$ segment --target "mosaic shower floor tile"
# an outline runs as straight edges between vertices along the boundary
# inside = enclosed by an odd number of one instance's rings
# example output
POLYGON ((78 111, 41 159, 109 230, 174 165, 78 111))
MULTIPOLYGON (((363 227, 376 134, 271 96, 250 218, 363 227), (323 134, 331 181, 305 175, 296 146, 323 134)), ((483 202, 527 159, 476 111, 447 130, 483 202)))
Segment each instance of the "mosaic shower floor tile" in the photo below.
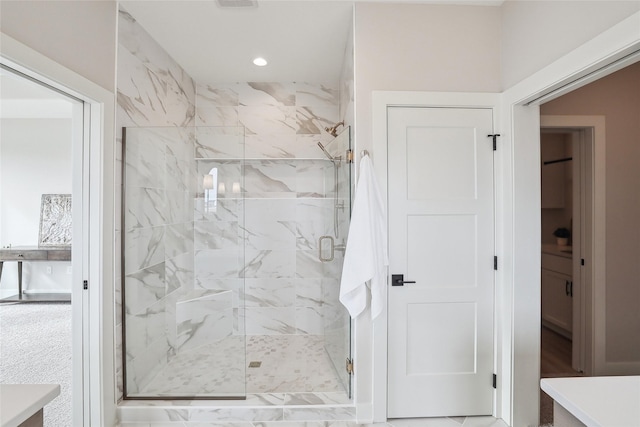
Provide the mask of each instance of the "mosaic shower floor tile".
POLYGON ((182 352, 173 357, 164 369, 142 387, 139 396, 158 396, 163 397, 198 396, 224 397, 271 393, 291 393, 290 402, 303 402, 309 400, 309 404, 327 403, 323 400, 338 402, 347 401, 345 387, 341 382, 325 350, 323 337, 310 335, 258 335, 246 337, 246 353, 244 336, 231 336, 189 351, 182 352), (249 367, 250 362, 260 362, 258 367, 249 367), (304 395, 313 391, 314 395, 304 395))

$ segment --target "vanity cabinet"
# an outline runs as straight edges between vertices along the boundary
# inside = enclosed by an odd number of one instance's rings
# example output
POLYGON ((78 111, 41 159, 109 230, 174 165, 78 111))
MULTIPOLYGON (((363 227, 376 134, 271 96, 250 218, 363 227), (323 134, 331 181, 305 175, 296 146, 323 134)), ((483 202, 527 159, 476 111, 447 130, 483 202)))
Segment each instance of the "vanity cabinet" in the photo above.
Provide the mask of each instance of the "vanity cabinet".
POLYGON ((570 339, 572 332, 573 306, 572 260, 569 254, 558 255, 546 253, 542 253, 542 259, 541 282, 541 305, 543 325, 547 326, 570 339))

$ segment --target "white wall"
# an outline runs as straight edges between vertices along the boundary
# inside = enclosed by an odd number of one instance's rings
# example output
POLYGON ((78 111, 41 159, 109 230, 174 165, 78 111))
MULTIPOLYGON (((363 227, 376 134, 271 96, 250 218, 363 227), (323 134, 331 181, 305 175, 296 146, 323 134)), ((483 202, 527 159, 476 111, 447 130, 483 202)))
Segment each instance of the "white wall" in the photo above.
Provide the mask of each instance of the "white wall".
POLYGON ((116 1, 24 1, 2 0, 0 4, 0 29, 6 34, 110 91, 115 91, 115 65, 116 39, 115 35, 116 15, 116 1))
MULTIPOLYGON (((71 119, 1 119, 0 138, 0 194, 2 194, 0 232, 0 246, 38 246, 41 194, 72 194, 71 119)), ((70 262, 32 262, 23 264, 23 286, 25 290, 34 289, 49 291, 71 292, 71 275, 66 273, 70 262), (46 272, 46 267, 51 267, 52 274, 46 272)), ((17 263, 7 262, 4 266, 0 287, 2 294, 15 293, 17 286, 17 263)))
MULTIPOLYGON (((356 150, 371 149, 372 132, 371 93, 376 90, 444 91, 459 92, 499 92, 538 72, 544 67, 633 14, 640 6, 638 2, 610 2, 507 1, 502 7, 441 6, 409 4, 397 5, 370 3, 356 3, 355 29, 356 69, 356 150), (554 13, 565 13, 564 19, 554 19, 554 13), (577 22, 566 20, 571 16, 578 16, 577 22)), ((513 324, 513 338, 502 343, 508 347, 512 345, 516 352, 513 377, 509 379, 513 385, 514 413, 504 413, 517 425, 532 425, 537 419, 537 374, 531 369, 539 359, 539 342, 530 338, 539 330, 539 280, 534 280, 539 273, 539 230, 540 211, 536 213, 537 225, 529 222, 531 206, 540 205, 534 183, 532 192, 518 193, 515 211, 510 188, 521 188, 530 175, 540 174, 537 157, 524 150, 514 154, 514 147, 505 145, 504 159, 515 157, 515 164, 507 163, 502 172, 507 180, 502 183, 505 211, 498 230, 509 250, 513 248, 514 220, 519 222, 515 248, 520 247, 517 261, 510 252, 504 254, 505 277, 515 270, 531 278, 531 282, 518 276, 518 283, 505 283, 513 292, 512 314, 516 314, 517 319, 511 319, 511 314, 505 312, 507 333, 513 324), (528 232, 535 233, 535 239, 530 239, 528 232)), ((363 338, 355 348, 367 359, 367 322, 358 322, 356 333, 363 338)), ((510 121, 501 124, 504 144, 511 144, 514 138, 526 145, 528 140, 521 133, 510 135, 510 121)), ((523 118, 519 123, 535 129, 539 124, 518 110, 512 113, 523 118)), ((362 399, 366 400, 370 384, 363 380, 358 386, 362 399)))
MULTIPOLYGON (((373 148, 372 91, 442 91, 465 92, 500 92, 500 11, 498 7, 452 6, 409 4, 359 3, 355 6, 355 86, 356 112, 355 116, 356 154, 365 149, 370 152, 374 164, 383 157, 383 153, 377 154, 373 148)), ((356 321, 355 335, 356 341, 355 351, 356 375, 356 400, 360 404, 358 418, 362 422, 369 416, 365 405, 374 403, 373 388, 385 386, 376 383, 373 365, 371 342, 372 327, 369 312, 364 312, 356 321)), ((379 420, 381 409, 385 414, 384 402, 376 401, 371 409, 379 420)), ((384 338, 377 332, 376 339, 384 338)))
POLYGON ((640 9, 640 2, 636 0, 626 1, 523 1, 507 0, 501 6, 502 48, 501 60, 502 88, 506 89, 543 68, 640 9))
POLYGON ((377 90, 390 90, 476 92, 499 92, 501 87, 500 76, 500 8, 494 7, 369 3, 355 3, 355 58, 357 146, 358 152, 363 149, 371 150, 371 92, 377 90))

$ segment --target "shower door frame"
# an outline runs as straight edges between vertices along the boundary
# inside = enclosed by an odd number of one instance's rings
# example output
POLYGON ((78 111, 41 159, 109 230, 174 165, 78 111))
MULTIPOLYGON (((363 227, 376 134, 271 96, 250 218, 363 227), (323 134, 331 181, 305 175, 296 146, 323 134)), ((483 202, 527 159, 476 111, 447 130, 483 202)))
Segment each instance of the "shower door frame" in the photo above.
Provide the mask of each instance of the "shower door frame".
MULTIPOLYGON (((127 324, 126 283, 127 273, 125 267, 125 255, 127 227, 126 223, 127 201, 127 132, 128 128, 122 128, 122 160, 120 173, 122 177, 121 210, 122 237, 121 242, 121 277, 122 289, 121 296, 122 302, 121 306, 122 314, 121 328, 122 334, 122 350, 123 400, 245 400, 247 393, 245 372, 245 391, 235 396, 228 396, 212 394, 204 395, 191 394, 179 395, 166 395, 162 394, 142 396, 136 394, 132 395, 128 394, 127 377, 127 324)), ((337 356, 339 359, 334 360, 325 345, 325 350, 336 371, 348 397, 352 399, 353 381, 353 373, 347 373, 344 379, 341 373, 343 368, 342 357, 346 357, 348 361, 352 360, 353 337, 352 332, 353 325, 348 313, 344 329, 346 336, 342 337, 347 355, 337 356)), ((338 148, 341 157, 344 151, 343 166, 346 170, 346 180, 343 199, 348 205, 343 208, 344 215, 350 220, 352 207, 353 187, 353 169, 352 150, 351 127, 347 126, 343 131, 347 136, 347 146, 338 148)), ((240 161, 241 188, 245 189, 244 180, 245 176, 244 165, 247 160, 262 160, 266 161, 283 160, 295 163, 298 158, 282 159, 247 159, 244 155, 240 158, 202 158, 195 155, 196 164, 195 175, 199 177, 198 161, 210 161, 217 162, 240 161)), ((141 126, 130 129, 174 129, 173 127, 159 126, 141 126)), ((244 325, 242 334, 245 340, 244 347, 244 354, 247 355, 246 346, 246 327, 244 325)), ((345 310, 336 298, 336 303, 339 309, 345 310)), ((196 140, 199 126, 194 126, 196 140)), ((339 160, 331 159, 334 168, 338 167, 335 162, 339 160)), ((241 302, 239 309, 246 310, 245 305, 241 302)), ((242 250, 246 249, 246 243, 242 243, 242 250)), ((345 232, 345 239, 348 232, 348 222, 345 232)), ((338 184, 336 181, 334 189, 336 192, 338 184)), ((333 206, 337 213, 337 203, 333 206)), ((334 277, 338 283, 340 277, 334 277)), ((337 192, 333 197, 340 197, 337 192)), ((195 189, 196 194, 201 190, 195 189)), ((316 160, 316 159, 303 159, 301 160, 316 160)), ((245 315, 239 317, 244 320, 245 315)), ((320 158, 323 163, 327 161, 320 158)), ((212 127, 216 128, 227 128, 225 127, 212 127)), ((240 222, 244 225, 244 219, 240 222)), ((332 220, 336 220, 334 215, 332 220)), ((244 275, 241 279, 245 279, 244 275)))

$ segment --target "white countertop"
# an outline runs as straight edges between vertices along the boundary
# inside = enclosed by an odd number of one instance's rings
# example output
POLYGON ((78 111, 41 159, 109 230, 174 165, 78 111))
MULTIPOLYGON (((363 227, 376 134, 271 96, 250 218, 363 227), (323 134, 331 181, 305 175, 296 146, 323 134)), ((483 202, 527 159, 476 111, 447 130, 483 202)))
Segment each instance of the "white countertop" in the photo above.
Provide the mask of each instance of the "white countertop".
POLYGON ((555 244, 541 244, 541 252, 543 253, 560 256, 567 258, 572 258, 572 246, 559 246, 555 244))
POLYGON ((0 427, 16 427, 36 413, 52 400, 60 394, 60 386, 57 384, 0 384, 0 427))
POLYGON ((541 388, 560 405, 588 427, 635 427, 640 426, 640 376, 616 376, 614 377, 583 377, 561 378, 546 378, 541 380, 541 388))

